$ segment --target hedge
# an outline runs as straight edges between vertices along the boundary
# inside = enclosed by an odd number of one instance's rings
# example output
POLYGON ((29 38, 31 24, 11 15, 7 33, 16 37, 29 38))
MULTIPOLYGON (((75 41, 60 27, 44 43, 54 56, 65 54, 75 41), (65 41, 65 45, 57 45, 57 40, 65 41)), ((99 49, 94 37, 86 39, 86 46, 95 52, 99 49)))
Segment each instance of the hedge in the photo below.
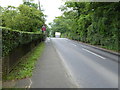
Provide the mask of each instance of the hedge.
POLYGON ((1 30, 2 28, 2 57, 3 57, 9 54, 9 52, 10 52, 15 48, 21 45, 27 44, 38 39, 42 40, 41 41, 45 39, 45 35, 43 34, 41 34, 37 32, 27 32, 15 30, 9 29, 11 28, 0 27, 1 30))

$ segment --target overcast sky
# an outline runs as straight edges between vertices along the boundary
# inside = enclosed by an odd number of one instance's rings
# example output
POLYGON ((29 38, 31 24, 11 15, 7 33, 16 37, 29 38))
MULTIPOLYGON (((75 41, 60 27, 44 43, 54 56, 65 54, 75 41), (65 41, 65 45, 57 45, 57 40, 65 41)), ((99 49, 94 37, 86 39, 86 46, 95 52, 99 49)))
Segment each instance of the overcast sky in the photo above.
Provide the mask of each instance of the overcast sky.
MULTIPOLYGON (((48 23, 53 21, 53 20, 56 16, 60 16, 61 14, 61 12, 58 8, 65 3, 61 0, 40 0, 40 3, 42 7, 40 8, 44 10, 44 14, 48 16, 46 19, 47 19, 46 24, 48 24, 48 23)), ((0 5, 3 7, 7 7, 5 6, 11 5, 17 7, 24 2, 21 1, 23 0, 0 0, 0 5)), ((38 3, 38 0, 34 0, 35 3, 38 3)))

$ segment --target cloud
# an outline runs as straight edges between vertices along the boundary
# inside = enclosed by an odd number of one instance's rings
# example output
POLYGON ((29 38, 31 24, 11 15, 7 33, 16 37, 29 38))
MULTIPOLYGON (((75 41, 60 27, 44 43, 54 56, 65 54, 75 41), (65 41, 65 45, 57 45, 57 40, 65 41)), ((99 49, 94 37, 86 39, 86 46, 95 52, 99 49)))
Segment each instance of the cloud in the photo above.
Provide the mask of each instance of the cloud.
POLYGON ((47 19, 47 23, 46 21, 47 25, 48 23, 53 21, 54 18, 61 15, 62 14, 60 10, 58 9, 62 4, 63 6, 63 2, 60 0, 39 0, 42 2, 40 2, 43 7, 44 11, 45 9, 44 14, 45 14, 49 17, 45 18, 47 19))
POLYGON ((2 7, 6 7, 10 5, 13 6, 17 7, 24 2, 21 1, 23 0, 0 0, 0 4, 2 7))

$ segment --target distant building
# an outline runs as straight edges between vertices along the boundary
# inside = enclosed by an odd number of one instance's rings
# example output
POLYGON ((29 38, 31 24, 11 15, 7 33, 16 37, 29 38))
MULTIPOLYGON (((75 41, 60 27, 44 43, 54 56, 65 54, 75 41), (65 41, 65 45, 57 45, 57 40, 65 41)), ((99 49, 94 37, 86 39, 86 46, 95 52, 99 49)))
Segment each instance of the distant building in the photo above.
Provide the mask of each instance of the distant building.
POLYGON ((60 38, 61 33, 59 32, 55 32, 55 36, 56 38, 60 38))

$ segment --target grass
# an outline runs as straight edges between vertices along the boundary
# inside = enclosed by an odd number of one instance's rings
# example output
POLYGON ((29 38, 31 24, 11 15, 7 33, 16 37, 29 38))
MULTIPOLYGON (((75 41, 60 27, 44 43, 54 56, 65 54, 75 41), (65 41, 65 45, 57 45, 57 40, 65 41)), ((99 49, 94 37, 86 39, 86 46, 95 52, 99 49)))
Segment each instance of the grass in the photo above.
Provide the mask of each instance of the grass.
POLYGON ((4 81, 9 80, 14 80, 23 79, 29 77, 33 76, 32 75, 32 72, 35 66, 36 62, 42 53, 44 49, 45 45, 43 42, 41 43, 37 46, 30 52, 22 58, 16 67, 6 76, 4 76, 3 80, 6 80, 4 81))

